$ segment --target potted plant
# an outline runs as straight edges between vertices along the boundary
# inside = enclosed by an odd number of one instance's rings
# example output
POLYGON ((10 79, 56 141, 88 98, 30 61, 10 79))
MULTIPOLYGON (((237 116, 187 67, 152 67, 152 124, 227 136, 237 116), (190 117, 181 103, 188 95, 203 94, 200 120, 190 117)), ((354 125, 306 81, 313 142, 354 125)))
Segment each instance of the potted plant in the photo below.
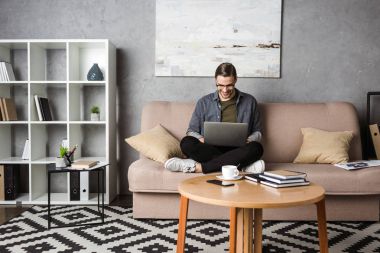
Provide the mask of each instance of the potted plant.
POLYGON ((59 149, 59 157, 56 157, 56 162, 55 160, 56 166, 57 167, 64 167, 68 166, 66 164, 66 155, 68 151, 68 148, 61 145, 59 149))
POLYGON ((100 110, 98 106, 93 106, 91 109, 91 121, 99 121, 100 119, 100 110))

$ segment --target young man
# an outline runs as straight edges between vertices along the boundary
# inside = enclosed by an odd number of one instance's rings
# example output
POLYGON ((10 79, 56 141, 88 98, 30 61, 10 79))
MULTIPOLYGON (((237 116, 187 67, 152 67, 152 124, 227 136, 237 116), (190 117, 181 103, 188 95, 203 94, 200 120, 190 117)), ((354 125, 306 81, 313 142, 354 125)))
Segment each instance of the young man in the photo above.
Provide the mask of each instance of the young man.
POLYGON ((217 68, 215 72, 215 79, 217 91, 207 95, 198 100, 187 130, 187 136, 182 139, 180 144, 182 152, 190 159, 172 158, 166 161, 164 165, 166 169, 172 171, 204 173, 209 173, 219 171, 223 165, 237 165, 239 169, 243 169, 248 172, 253 173, 260 173, 264 171, 264 162, 260 159, 263 153, 263 148, 260 143, 261 137, 261 119, 256 100, 254 97, 235 88, 237 80, 237 73, 235 67, 230 63, 222 63, 217 68), (247 142, 243 147, 225 147, 215 146, 204 143, 204 121, 225 122, 233 122, 248 123, 248 133, 247 142))

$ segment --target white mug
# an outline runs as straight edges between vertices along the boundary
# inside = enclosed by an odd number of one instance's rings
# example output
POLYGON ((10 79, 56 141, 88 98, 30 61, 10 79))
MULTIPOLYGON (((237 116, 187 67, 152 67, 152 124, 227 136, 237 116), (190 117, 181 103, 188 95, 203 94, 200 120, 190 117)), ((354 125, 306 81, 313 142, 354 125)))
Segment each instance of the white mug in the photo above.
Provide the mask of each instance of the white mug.
POLYGON ((224 179, 233 179, 239 176, 239 171, 235 165, 226 165, 222 166, 222 174, 224 179))

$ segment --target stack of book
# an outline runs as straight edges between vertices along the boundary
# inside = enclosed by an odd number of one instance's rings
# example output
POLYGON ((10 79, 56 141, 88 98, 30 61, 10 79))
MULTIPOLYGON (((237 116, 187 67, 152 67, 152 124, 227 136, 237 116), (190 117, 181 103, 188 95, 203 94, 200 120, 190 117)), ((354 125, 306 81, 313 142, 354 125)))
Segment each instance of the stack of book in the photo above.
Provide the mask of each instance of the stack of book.
POLYGON ((16 107, 13 99, 11 98, 0 98, 0 120, 3 121, 13 121, 17 120, 17 116, 16 107))
POLYGON ((5 82, 12 81, 16 81, 12 66, 10 63, 6 62, 0 62, 0 81, 5 82))
POLYGON ((249 174, 245 175, 245 178, 252 181, 273 187, 278 188, 297 186, 303 186, 308 185, 311 183, 306 179, 307 173, 285 170, 277 170, 275 171, 267 171, 263 173, 257 174, 249 174))
POLYGON ((48 98, 46 98, 35 95, 34 97, 39 121, 51 121, 53 120, 51 112, 48 98))

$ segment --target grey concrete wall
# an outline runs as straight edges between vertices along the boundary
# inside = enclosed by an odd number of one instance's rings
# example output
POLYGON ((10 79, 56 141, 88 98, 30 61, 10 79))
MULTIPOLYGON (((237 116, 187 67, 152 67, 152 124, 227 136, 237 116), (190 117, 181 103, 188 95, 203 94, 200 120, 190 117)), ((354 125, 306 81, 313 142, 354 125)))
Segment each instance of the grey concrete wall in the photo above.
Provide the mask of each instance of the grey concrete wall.
MULTIPOLYGON (((283 0, 282 52, 282 77, 278 79, 262 79, 248 78, 240 79, 237 85, 240 89, 252 94, 261 102, 312 102, 341 100, 352 102, 358 110, 361 121, 364 127, 366 95, 367 91, 380 90, 380 5, 378 0, 283 0)), ((80 1, 70 0, 0 0, 0 39, 47 38, 108 38, 117 46, 119 111, 120 179, 120 193, 127 193, 127 169, 129 164, 137 158, 137 154, 123 142, 124 137, 139 133, 141 106, 149 100, 195 100, 205 93, 212 92, 214 88, 212 78, 177 78, 164 77, 158 78, 154 76, 155 28, 155 0, 109 0, 105 1, 95 0, 84 0, 80 1)))

